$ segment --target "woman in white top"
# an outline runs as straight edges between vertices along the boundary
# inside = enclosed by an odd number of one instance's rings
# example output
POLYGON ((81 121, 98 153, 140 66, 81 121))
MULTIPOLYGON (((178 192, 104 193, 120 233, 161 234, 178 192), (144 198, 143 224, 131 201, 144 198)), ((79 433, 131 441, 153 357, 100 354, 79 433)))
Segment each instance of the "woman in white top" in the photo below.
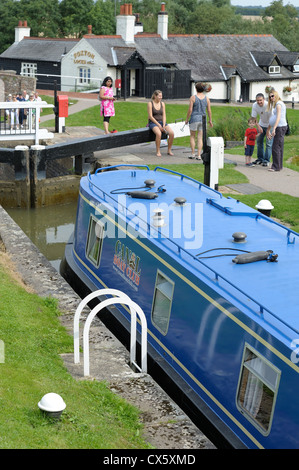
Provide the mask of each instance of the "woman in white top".
POLYGON ((273 137, 272 156, 272 166, 268 171, 280 171, 283 167, 283 161, 284 139, 285 134, 287 129, 286 112, 286 107, 279 95, 277 91, 271 91, 269 95, 268 110, 273 112, 272 116, 270 117, 269 124, 267 131, 267 138, 272 139, 273 137))

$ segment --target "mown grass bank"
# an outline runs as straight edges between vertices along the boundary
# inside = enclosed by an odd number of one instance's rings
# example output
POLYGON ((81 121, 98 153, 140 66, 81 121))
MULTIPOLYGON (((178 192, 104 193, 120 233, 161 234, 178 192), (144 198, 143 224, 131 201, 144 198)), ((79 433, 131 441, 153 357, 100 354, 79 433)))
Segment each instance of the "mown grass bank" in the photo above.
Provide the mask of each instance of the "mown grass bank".
MULTIPOLYGON (((222 136, 225 141, 242 141, 244 138, 244 133, 247 126, 247 120, 250 115, 251 107, 233 107, 229 105, 212 105, 213 128, 208 128, 208 136, 222 136)), ((120 131, 125 131, 145 127, 148 121, 147 114, 147 104, 138 102, 128 102, 120 101, 115 103, 115 117, 111 118, 110 131, 114 128, 120 131)), ((287 115, 291 130, 291 136, 285 137, 285 144, 284 165, 299 172, 299 110, 291 109, 287 109, 287 115)), ((70 114, 66 121, 66 126, 94 126, 103 129, 103 119, 100 115, 100 107, 97 105, 74 114, 70 114)), ((188 106, 185 104, 175 104, 167 103, 167 122, 174 122, 177 120, 185 120, 188 106)), ((174 140, 175 145, 190 147, 189 137, 182 137, 174 140)), ((43 126, 48 127, 54 126, 54 119, 43 123, 43 126)), ((49 99, 49 97, 43 97, 43 99, 49 99)), ((242 156, 245 150, 242 148, 242 156)))
POLYGON ((4 355, 0 363, 0 449, 132 449, 149 448, 141 437, 142 431, 139 420, 139 411, 124 400, 110 391, 106 383, 87 380, 77 381, 68 373, 60 354, 73 352, 73 339, 61 325, 55 300, 51 298, 42 298, 26 290, 12 275, 9 258, 2 250, 0 254, 0 339, 4 348, 4 355), (62 396, 67 406, 59 422, 53 421, 38 408, 37 404, 44 395, 50 392, 55 392, 62 396))

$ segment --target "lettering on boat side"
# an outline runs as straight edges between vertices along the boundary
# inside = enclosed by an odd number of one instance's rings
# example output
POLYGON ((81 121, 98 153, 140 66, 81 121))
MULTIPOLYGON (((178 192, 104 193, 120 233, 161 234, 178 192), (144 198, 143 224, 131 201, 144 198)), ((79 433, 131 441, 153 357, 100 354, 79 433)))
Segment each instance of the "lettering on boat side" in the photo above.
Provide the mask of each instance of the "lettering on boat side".
POLYGON ((140 262, 140 257, 138 256, 130 249, 123 243, 119 240, 117 240, 115 246, 115 252, 113 262, 113 267, 136 291, 140 282, 141 270, 139 266, 140 262))

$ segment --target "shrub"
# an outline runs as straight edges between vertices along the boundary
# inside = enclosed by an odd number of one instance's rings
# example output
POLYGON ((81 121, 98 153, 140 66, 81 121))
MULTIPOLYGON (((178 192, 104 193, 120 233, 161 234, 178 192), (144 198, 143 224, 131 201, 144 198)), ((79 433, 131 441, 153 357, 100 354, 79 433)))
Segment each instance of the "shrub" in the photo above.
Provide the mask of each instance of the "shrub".
POLYGON ((222 136, 225 142, 228 141, 243 141, 244 138, 244 134, 248 124, 248 111, 239 108, 237 109, 231 109, 229 113, 227 113, 221 121, 215 124, 213 128, 209 133, 211 135, 222 136))

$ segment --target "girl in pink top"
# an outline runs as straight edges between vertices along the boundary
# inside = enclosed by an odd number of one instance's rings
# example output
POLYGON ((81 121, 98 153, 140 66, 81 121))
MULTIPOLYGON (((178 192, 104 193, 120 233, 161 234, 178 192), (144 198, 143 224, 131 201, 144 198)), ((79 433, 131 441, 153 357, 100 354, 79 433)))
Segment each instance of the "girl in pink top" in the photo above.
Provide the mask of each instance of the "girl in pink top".
POLYGON ((109 125, 110 117, 115 115, 114 103, 115 99, 113 95, 113 81, 111 77, 106 77, 103 81, 102 85, 100 89, 99 99, 101 100, 101 116, 105 116, 104 117, 103 121, 105 134, 109 134, 109 125))

